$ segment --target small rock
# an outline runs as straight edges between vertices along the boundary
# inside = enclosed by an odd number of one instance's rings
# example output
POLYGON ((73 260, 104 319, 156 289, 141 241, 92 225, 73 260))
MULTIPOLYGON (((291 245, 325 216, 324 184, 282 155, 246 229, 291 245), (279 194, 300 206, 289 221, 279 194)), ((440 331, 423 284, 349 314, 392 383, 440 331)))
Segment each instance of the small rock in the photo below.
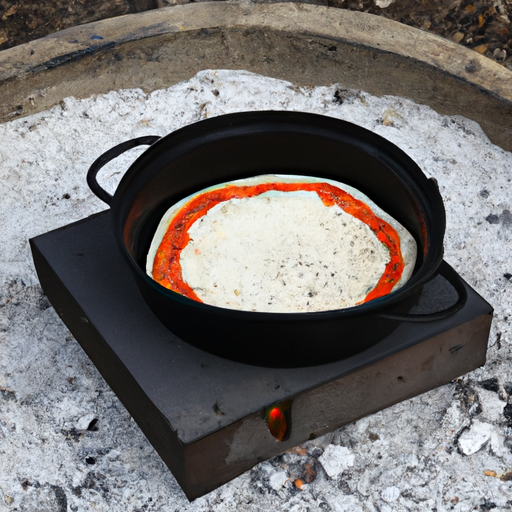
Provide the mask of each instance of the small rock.
POLYGON ((501 400, 496 392, 483 389, 479 391, 480 405, 481 405, 483 416, 490 420, 499 420, 507 404, 501 400))
POLYGON ((512 481, 512 471, 508 471, 506 472, 500 476, 500 480, 505 481, 512 481))
POLYGON ((455 32, 457 33, 453 34, 452 39, 454 42, 459 43, 464 37, 464 33, 460 32, 455 32))
POLYGON ((381 498, 385 501, 389 503, 396 501, 400 495, 400 490, 395 486, 389 486, 384 489, 381 494, 381 498))
POLYGON ((500 219, 503 225, 507 227, 512 225, 512 213, 508 210, 503 210, 502 214, 500 215, 500 219))
POLYGON ((76 429, 79 430, 87 430, 88 427, 95 417, 95 413, 90 413, 81 417, 76 424, 76 429))
POLYGON ((347 5, 349 9, 354 10, 359 10, 363 9, 363 1, 361 0, 347 0, 347 5))
POLYGON ((341 446, 329 445, 319 459, 319 461, 330 478, 334 478, 343 471, 353 466, 355 457, 348 448, 341 446))
POLYGON ((499 383, 497 378, 493 377, 493 378, 488 379, 478 382, 478 385, 483 388, 489 391, 492 391, 497 393, 499 390, 499 383))
POLYGON ((277 491, 278 490, 286 484, 286 483, 289 479, 288 475, 286 471, 280 471, 271 475, 269 479, 269 483, 272 488, 277 491))
POLYGON ((484 54, 487 50, 489 46, 488 44, 481 44, 473 48, 473 50, 481 54, 484 54))
POLYGON ((399 122, 400 118, 400 115, 393 109, 389 108, 387 109, 386 109, 383 115, 382 122, 383 126, 395 126, 398 120, 399 122))
POLYGON ((491 424, 475 421, 469 430, 464 432, 460 437, 458 441, 460 449, 465 455, 471 455, 478 452, 480 450, 487 444, 491 436, 491 424))
POLYGON ((512 225, 512 213, 508 210, 503 210, 503 211, 500 215, 492 214, 489 215, 484 219, 491 224, 497 224, 501 223, 503 226, 508 227, 512 225))
POLYGON ((375 3, 378 7, 382 8, 386 8, 390 6, 396 0, 375 0, 375 3))
POLYGON ((505 49, 496 48, 494 51, 493 56, 496 61, 500 62, 504 62, 507 58, 507 53, 505 49))
POLYGON ((492 213, 484 219, 490 224, 501 224, 507 228, 512 225, 512 213, 508 210, 503 210, 503 212, 499 215, 492 213))

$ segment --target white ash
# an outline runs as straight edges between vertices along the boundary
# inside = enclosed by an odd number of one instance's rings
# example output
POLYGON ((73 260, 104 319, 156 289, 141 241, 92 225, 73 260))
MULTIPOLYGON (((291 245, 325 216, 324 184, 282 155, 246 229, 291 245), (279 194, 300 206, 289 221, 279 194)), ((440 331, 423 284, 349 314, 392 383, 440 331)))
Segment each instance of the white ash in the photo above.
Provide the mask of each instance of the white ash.
MULTIPOLYGON (((512 406, 496 404, 509 401, 511 392, 512 242, 512 155, 491 144, 476 124, 461 117, 444 117, 423 106, 395 97, 378 98, 337 85, 310 89, 242 72, 204 71, 189 81, 148 95, 139 90, 115 92, 85 100, 68 99, 49 111, 3 125, 0 152, 2 234, 0 282, 0 510, 12 511, 197 511, 324 510, 404 511, 487 510, 503 512, 512 508, 511 463, 512 435, 512 406), (446 259, 496 309, 486 366, 450 384, 381 411, 261 464, 204 497, 189 504, 175 480, 42 295, 32 264, 27 239, 105 208, 87 189, 84 173, 98 155, 127 138, 151 134, 164 134, 201 118, 240 110, 272 108, 316 112, 352 121, 383 135, 406 151, 428 175, 437 178, 447 209, 446 259), (354 464, 331 478, 323 467, 335 447, 346 447, 354 456, 354 464), (96 420, 95 429, 83 428, 92 414, 96 420), (488 432, 490 438, 479 445, 479 431, 488 432), (495 395, 492 406, 486 407, 488 392, 495 395), (294 482, 301 477, 304 483, 300 490, 294 482)), ((112 189, 132 155, 110 164, 100 180, 112 189)))
POLYGON ((334 445, 332 444, 327 446, 323 454, 318 459, 329 477, 334 478, 336 477, 345 470, 354 466, 354 461, 355 457, 350 450, 350 449, 344 446, 334 445))
POLYGON ((270 484, 273 489, 277 491, 278 490, 286 484, 290 479, 287 472, 285 471, 277 471, 279 472, 272 473, 272 474, 269 479, 270 484))
POLYGON ((399 488, 395 486, 389 486, 391 487, 387 487, 382 491, 381 496, 384 501, 388 503, 396 501, 399 497, 401 493, 399 488))
POLYGON ((475 453, 482 449, 491 438, 492 428, 490 424, 478 421, 474 421, 470 429, 461 435, 458 441, 460 448, 465 455, 470 455, 475 453))

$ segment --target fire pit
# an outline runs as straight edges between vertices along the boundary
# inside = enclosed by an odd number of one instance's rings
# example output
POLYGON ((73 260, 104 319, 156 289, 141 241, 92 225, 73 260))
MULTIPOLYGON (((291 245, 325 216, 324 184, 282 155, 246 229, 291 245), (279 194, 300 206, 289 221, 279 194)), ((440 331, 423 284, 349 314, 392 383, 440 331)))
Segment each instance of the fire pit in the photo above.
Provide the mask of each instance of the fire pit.
MULTIPOLYGON (((443 273, 425 286, 410 313, 420 315, 440 313, 456 305, 465 290, 468 297, 464 307, 450 318, 431 324, 403 324, 382 342, 363 353, 316 368, 269 369, 236 363, 205 353, 186 344, 162 327, 142 300, 117 254, 109 233, 110 213, 104 213, 31 240, 33 253, 44 288, 58 312, 175 475, 190 499, 201 495, 251 467, 255 463, 348 422, 450 381, 484 363, 492 308, 443 263, 443 273), (272 424, 274 410, 287 420, 284 432, 277 431, 272 424)), ((90 39, 98 30, 87 26, 80 34, 65 34, 49 60, 37 61, 38 52, 1 83, 6 96, 4 118, 51 106, 71 92, 80 91, 85 95, 129 81, 140 62, 140 55, 169 51, 181 64, 191 59, 196 67, 204 67, 204 62, 174 51, 188 37, 197 42, 201 53, 219 33, 214 30, 191 30, 184 36, 168 35, 186 29, 192 6, 169 13, 173 29, 163 34, 161 24, 155 40, 146 39, 136 42, 118 37, 133 21, 112 36, 120 42, 91 49, 90 39), (98 77, 99 71, 116 65, 118 71, 98 77), (71 53, 68 45, 82 45, 79 52, 71 53)), ((282 73, 293 73, 292 68, 299 69, 310 82, 345 80, 353 86, 377 88, 369 73, 361 73, 361 67, 373 68, 380 81, 390 71, 389 61, 374 69, 372 62, 391 58, 400 63, 404 81, 388 76, 381 92, 389 92, 396 86, 404 88, 394 92, 424 99, 424 89, 415 86, 433 75, 444 84, 442 97, 425 99, 445 112, 454 98, 450 96, 455 84, 459 97, 451 113, 459 111, 476 98, 483 98, 479 107, 470 111, 486 128, 495 124, 489 133, 507 147, 510 109, 505 86, 496 86, 493 95, 482 94, 482 90, 493 90, 492 81, 501 74, 499 70, 486 82, 477 71, 467 73, 462 83, 458 73, 448 73, 434 54, 440 48, 449 53, 450 47, 439 43, 423 61, 408 68, 409 57, 379 51, 375 42, 372 51, 327 33, 313 36, 307 30, 297 39, 283 43, 296 59, 282 73), (342 49, 354 48, 350 65, 340 67, 342 49), (323 50, 303 51, 318 43, 323 50), (301 59, 309 59, 307 66, 296 65, 301 59), (307 69, 321 69, 319 76, 307 69)), ((228 35, 252 42, 258 40, 261 53, 268 54, 272 44, 265 46, 261 37, 262 13, 274 15, 273 22, 287 23, 292 9, 294 22, 301 23, 318 11, 312 6, 259 6, 244 13, 238 5, 198 5, 200 11, 229 14, 228 35), (241 36, 232 20, 233 12, 254 25, 241 36)), ((191 75, 190 69, 171 73, 161 71, 137 74, 136 79, 155 88, 166 77, 173 82, 191 75)), ((242 67, 279 75, 275 61, 263 58, 242 67)), ((270 23, 269 35, 278 39, 283 35, 270 23)))
MULTIPOLYGON (((252 346, 258 357, 244 360, 247 365, 226 358, 241 359, 227 350, 220 357, 200 350, 184 342, 188 329, 199 323, 192 318, 181 324, 182 337, 175 336, 172 320, 165 328, 146 304, 133 279, 130 259, 123 258, 112 230, 120 222, 114 209, 33 239, 31 243, 39 278, 53 305, 167 464, 190 499, 200 496, 248 469, 258 462, 302 442, 313 439, 341 425, 447 382, 483 364, 493 309, 445 263, 441 262, 437 276, 420 284, 401 309, 385 311, 395 327, 365 351, 341 354, 333 349, 330 359, 328 347, 320 350, 317 339, 300 347, 299 357, 284 350, 274 350, 276 340, 267 346, 264 333, 251 337, 252 346)), ((137 166, 149 158, 143 155, 128 174, 127 183, 138 179, 137 166)), ((197 341, 208 342, 208 329, 200 328, 197 341)), ((126 146, 122 145, 99 160, 103 163, 126 146)), ((443 217, 441 203, 432 201, 441 211, 430 211, 431 216, 443 217)), ((365 337, 354 331, 357 343, 365 343, 365 337)), ((270 115, 277 123, 278 113, 262 113, 265 119, 270 115)), ((223 126, 226 120, 217 117, 212 124, 223 126)), ((419 224, 415 229, 418 238, 425 235, 419 224)), ((120 197, 126 197, 126 185, 121 185, 120 197)), ((341 340, 334 331, 330 335, 334 342, 341 340)), ((159 145, 153 148, 160 157, 159 145)), ((288 114, 293 119, 303 116, 288 114)))
POLYGON ((286 3, 245 5, 223 2, 205 2, 100 21, 72 29, 2 52, 0 59, 0 88, 3 100, 0 119, 6 120, 50 108, 67 96, 84 97, 123 88, 137 87, 149 92, 190 78, 202 69, 243 69, 290 81, 298 85, 317 85, 338 83, 380 96, 389 95, 401 96, 428 105, 441 114, 452 115, 462 114, 478 122, 492 141, 508 150, 512 150, 512 89, 510 71, 472 51, 442 38, 377 16, 307 4, 286 3))

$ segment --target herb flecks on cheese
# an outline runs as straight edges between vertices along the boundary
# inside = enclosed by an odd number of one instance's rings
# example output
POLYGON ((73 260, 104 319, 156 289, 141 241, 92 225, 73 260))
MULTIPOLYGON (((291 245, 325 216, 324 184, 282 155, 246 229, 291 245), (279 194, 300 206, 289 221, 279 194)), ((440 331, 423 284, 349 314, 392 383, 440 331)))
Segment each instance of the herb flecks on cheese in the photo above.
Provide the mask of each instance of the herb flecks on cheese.
POLYGON ((155 236, 148 258, 148 274, 163 285, 196 300, 220 307, 252 311, 283 312, 312 312, 350 307, 386 294, 402 285, 412 273, 416 255, 416 246, 413 238, 404 228, 357 190, 340 183, 308 177, 261 176, 210 188, 180 202, 165 215, 155 236))

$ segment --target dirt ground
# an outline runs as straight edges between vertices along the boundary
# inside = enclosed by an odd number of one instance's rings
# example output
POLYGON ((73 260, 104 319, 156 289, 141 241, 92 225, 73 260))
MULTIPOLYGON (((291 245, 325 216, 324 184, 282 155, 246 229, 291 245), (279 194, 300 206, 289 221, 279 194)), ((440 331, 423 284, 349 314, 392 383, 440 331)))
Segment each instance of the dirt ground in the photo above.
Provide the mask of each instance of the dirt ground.
MULTIPOLYGON (((368 12, 398 21, 411 26, 433 32, 470 48, 512 69, 512 0, 326 0, 305 0, 313 3, 368 12)), ((158 8, 163 6, 185 3, 195 0, 109 0, 49 0, 45 2, 39 2, 23 0, 0 0, 0 51, 46 35, 68 27, 101 19, 158 8)))
POLYGON ((414 27, 433 32, 470 48, 512 69, 512 0, 500 0, 496 1, 480 0, 475 1, 467 0, 397 0, 386 8, 381 8, 374 4, 386 4, 389 0, 342 1, 342 4, 348 4, 350 8, 357 3, 357 10, 362 10, 386 17, 414 27))
POLYGON ((43 2, 31 0, 0 0, 0 51, 44 36, 69 27, 102 19, 133 13, 140 12, 157 7, 157 0, 48 0, 43 2))

